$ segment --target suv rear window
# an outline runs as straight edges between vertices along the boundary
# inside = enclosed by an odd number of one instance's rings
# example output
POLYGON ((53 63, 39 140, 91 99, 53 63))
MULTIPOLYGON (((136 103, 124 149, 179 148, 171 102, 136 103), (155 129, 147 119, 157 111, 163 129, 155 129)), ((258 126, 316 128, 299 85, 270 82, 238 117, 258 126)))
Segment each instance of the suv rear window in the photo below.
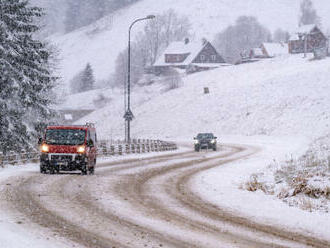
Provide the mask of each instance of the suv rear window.
POLYGON ((86 132, 85 130, 73 129, 48 129, 46 132, 45 141, 47 144, 56 145, 80 145, 84 143, 85 139, 86 132))

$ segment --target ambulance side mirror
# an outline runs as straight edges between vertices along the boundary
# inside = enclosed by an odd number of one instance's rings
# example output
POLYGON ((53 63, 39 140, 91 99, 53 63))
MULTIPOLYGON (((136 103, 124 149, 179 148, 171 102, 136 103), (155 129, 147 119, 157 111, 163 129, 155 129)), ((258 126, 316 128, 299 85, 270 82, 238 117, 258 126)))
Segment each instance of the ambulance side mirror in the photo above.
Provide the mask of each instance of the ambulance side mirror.
POLYGON ((90 147, 94 147, 94 143, 92 139, 91 139, 87 142, 87 146, 90 147))

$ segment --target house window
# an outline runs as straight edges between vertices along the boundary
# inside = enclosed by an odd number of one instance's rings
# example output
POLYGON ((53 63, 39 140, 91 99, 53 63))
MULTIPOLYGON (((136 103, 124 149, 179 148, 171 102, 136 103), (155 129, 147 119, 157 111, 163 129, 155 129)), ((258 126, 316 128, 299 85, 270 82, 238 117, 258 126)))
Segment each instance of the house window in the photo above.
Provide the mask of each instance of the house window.
POLYGON ((200 60, 203 61, 205 60, 205 55, 200 55, 200 60))
POLYGON ((165 62, 168 63, 170 62, 171 58, 167 53, 165 56, 165 62))
POLYGON ((216 61, 216 55, 211 55, 211 57, 212 61, 216 61))

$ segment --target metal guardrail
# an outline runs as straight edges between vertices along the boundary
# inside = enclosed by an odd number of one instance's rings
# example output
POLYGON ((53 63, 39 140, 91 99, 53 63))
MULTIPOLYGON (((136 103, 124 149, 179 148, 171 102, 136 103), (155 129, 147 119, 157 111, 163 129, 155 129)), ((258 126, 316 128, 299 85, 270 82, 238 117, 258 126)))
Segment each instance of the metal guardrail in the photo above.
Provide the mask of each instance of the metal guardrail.
MULTIPOLYGON (((172 151, 177 149, 177 145, 172 142, 167 142, 159 140, 139 139, 133 139, 131 143, 126 143, 122 141, 118 140, 102 140, 98 142, 97 147, 97 153, 99 157, 106 157, 118 155, 136 154, 152 152, 172 151)), ((0 153, 0 167, 8 164, 13 165, 23 163, 34 162, 38 162, 40 157, 40 152, 36 150, 31 152, 23 151, 20 153, 10 152, 6 154, 0 153)))
POLYGON ((128 144, 128 143, 123 142, 119 141, 106 141, 108 140, 98 142, 98 156, 108 156, 128 154, 141 153, 152 152, 156 152, 176 150, 177 148, 176 144, 171 142, 167 142, 158 140, 142 140, 138 139, 136 140, 132 140, 132 142, 128 144))

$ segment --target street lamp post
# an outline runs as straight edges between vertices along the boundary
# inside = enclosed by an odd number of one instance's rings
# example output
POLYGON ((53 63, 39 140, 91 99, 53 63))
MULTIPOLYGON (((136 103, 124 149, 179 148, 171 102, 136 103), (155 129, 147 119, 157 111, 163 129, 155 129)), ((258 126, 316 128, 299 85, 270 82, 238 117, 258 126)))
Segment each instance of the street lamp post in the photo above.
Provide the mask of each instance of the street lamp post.
MULTIPOLYGON (((156 18, 155 17, 154 15, 148 15, 148 16, 134 20, 129 27, 128 38, 128 66, 127 85, 127 106, 126 111, 124 115, 125 123, 126 123, 125 128, 125 139, 127 143, 130 143, 130 123, 133 119, 134 117, 132 112, 130 108, 130 69, 131 65, 130 60, 130 44, 131 30, 134 24, 140 21, 156 18), (127 128, 127 133, 126 130, 126 126, 127 128)), ((126 100, 126 95, 125 98, 126 100)))

